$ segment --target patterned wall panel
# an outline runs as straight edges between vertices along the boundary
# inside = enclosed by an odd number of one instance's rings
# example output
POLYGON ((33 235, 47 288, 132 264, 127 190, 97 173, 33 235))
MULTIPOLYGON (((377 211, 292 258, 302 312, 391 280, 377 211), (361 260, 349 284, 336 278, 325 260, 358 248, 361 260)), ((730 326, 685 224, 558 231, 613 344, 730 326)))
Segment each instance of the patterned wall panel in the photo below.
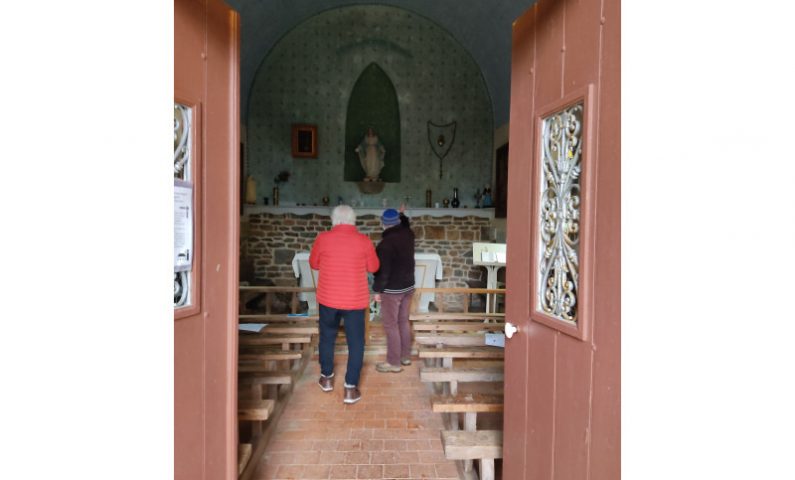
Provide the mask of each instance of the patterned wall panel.
POLYGON ((453 188, 459 188, 462 205, 474 206, 474 192, 492 181, 493 121, 492 105, 481 72, 469 54, 445 31, 425 18, 395 7, 367 5, 347 7, 326 11, 300 24, 279 41, 263 61, 252 86, 247 115, 246 173, 254 176, 258 187, 258 204, 271 195, 274 175, 283 170, 291 172, 290 180, 280 186, 281 205, 320 204, 322 196, 328 195, 335 204, 338 198, 355 206, 381 207, 384 199, 393 207, 409 196, 411 205, 424 206, 426 189, 432 189, 434 202, 452 196, 453 188), (354 84, 366 67, 375 61, 389 77, 396 89, 400 111, 401 135, 401 181, 387 184, 380 194, 368 195, 360 193, 355 182, 344 182, 345 125, 347 104, 354 84), (290 127, 293 123, 317 124, 318 130, 318 159, 291 158, 290 127), (439 161, 428 143, 427 121, 439 124, 456 123, 455 142, 444 160, 443 178, 439 178, 439 161))

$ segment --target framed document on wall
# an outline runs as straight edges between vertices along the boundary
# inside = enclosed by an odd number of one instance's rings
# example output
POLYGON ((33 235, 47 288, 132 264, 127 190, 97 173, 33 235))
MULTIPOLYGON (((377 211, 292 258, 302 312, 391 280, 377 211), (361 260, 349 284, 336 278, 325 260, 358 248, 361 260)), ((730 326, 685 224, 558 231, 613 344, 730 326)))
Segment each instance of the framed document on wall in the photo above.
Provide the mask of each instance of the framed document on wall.
POLYGON ((291 142, 292 146, 292 157, 317 158, 317 125, 295 124, 292 128, 291 142))

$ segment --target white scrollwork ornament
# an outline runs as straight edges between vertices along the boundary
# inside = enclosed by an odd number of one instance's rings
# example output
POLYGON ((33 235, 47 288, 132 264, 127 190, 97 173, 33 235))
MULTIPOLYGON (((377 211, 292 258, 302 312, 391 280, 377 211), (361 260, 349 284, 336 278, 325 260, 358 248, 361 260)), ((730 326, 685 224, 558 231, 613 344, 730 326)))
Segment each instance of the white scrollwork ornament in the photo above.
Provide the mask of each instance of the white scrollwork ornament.
POLYGON ((189 171, 191 152, 190 153, 191 139, 191 111, 190 107, 175 103, 174 108, 174 178, 182 180, 189 180, 189 171))
POLYGON ((174 308, 185 306, 188 304, 189 294, 189 277, 188 272, 174 272, 174 308))
MULTIPOLYGON (((174 107, 174 180, 191 181, 191 168, 192 154, 191 150, 192 140, 191 136, 192 128, 192 108, 175 102, 174 107)), ((192 277, 190 272, 174 272, 174 308, 188 306, 190 302, 190 288, 192 277)))
POLYGON ((581 140, 583 104, 579 103, 545 118, 543 122, 541 159, 543 170, 541 177, 539 204, 539 227, 540 245, 539 252, 538 290, 539 307, 542 312, 559 319, 576 323, 579 270, 580 194, 580 182, 582 149, 581 140))

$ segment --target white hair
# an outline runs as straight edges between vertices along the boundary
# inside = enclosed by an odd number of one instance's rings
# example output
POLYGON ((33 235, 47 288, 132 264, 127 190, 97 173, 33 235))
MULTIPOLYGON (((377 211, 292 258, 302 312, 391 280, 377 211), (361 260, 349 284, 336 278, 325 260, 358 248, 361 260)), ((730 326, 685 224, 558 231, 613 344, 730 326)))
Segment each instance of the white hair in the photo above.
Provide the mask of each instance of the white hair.
POLYGON ((356 214, 351 206, 345 205, 339 205, 334 208, 331 214, 332 226, 335 226, 340 224, 355 225, 356 221, 356 214))

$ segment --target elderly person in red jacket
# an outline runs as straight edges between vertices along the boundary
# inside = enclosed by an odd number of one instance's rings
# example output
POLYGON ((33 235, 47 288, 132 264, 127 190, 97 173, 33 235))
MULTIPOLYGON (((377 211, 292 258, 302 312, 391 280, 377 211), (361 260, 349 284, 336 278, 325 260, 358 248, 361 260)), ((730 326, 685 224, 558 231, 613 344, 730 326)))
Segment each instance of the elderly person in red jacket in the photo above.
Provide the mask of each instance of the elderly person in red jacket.
POLYGON ((344 387, 344 404, 356 403, 362 397, 358 387, 364 352, 364 326, 365 308, 369 308, 370 297, 367 274, 376 272, 380 265, 372 242, 366 235, 359 233, 355 225, 356 215, 351 206, 341 205, 334 208, 331 215, 332 229, 318 235, 311 249, 309 263, 311 268, 319 271, 318 284, 316 295, 319 306, 319 357, 321 376, 318 383, 321 389, 326 392, 333 390, 335 342, 341 319, 344 319, 345 333, 349 352, 344 387))

